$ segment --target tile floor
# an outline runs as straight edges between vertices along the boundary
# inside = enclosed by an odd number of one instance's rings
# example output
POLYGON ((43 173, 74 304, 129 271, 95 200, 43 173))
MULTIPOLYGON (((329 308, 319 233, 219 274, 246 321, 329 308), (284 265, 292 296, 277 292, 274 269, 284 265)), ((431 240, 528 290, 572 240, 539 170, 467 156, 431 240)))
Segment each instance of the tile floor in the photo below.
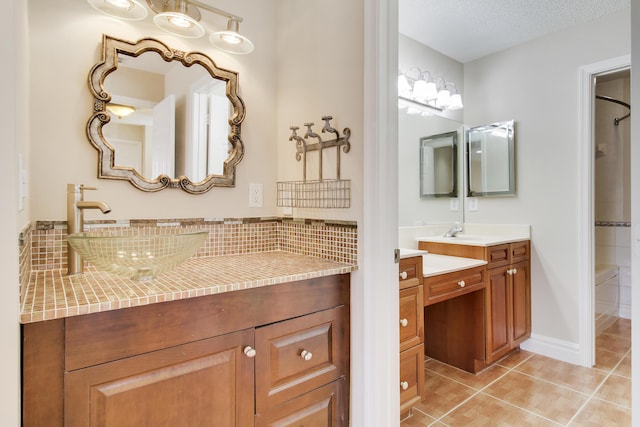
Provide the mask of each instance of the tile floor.
POLYGON ((401 427, 452 426, 608 426, 622 427, 631 425, 631 320, 619 319, 596 339, 596 366, 592 369, 573 365, 543 356, 524 351, 515 352, 476 376, 432 359, 427 359, 425 366, 425 400, 413 408, 412 415, 401 422, 401 427))

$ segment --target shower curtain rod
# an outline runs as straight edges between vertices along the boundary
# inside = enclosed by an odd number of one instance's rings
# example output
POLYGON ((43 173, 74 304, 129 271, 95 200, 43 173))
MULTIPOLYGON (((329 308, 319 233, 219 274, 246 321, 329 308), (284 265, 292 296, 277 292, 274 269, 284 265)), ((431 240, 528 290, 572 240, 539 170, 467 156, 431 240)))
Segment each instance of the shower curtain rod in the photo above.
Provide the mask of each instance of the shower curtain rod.
MULTIPOLYGON (((606 96, 596 95, 595 98, 615 103, 623 106, 631 110, 631 105, 623 101, 610 97, 606 96)), ((629 117, 631 113, 629 111, 629 113, 623 116, 618 118, 614 118, 614 125, 618 126, 620 122, 621 121, 629 117)))

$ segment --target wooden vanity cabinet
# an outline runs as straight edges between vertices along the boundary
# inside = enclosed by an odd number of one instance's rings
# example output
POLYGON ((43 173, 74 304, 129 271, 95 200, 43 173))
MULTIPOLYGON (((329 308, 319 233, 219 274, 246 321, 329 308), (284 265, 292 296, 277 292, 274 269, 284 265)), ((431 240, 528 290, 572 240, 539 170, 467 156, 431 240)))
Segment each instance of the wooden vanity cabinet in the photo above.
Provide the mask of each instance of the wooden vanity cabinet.
POLYGON ((486 362, 490 363, 497 360, 515 348, 531 335, 531 300, 530 281, 529 240, 507 244, 487 247, 487 269, 488 285, 485 299, 486 321, 487 325, 485 337, 486 343, 486 362))
POLYGON ((23 325, 23 426, 62 426, 140 427, 213 425, 222 427, 258 425, 305 426, 348 426, 349 362, 349 274, 344 274, 246 290, 54 320, 23 325))
POLYGON ((399 268, 400 308, 400 409, 401 415, 406 414, 414 405, 422 400, 424 392, 424 332, 422 256, 401 259, 399 268))
MULTIPOLYGON (((494 362, 519 346, 531 333, 531 292, 530 269, 530 240, 524 240, 515 242, 484 247, 451 243, 429 242, 419 242, 419 248, 432 253, 478 259, 487 260, 485 279, 486 285, 484 292, 484 365, 494 362)), ((441 333, 444 324, 439 318, 453 319, 460 318, 454 312, 459 309, 449 308, 450 316, 445 310, 446 305, 438 306, 439 315, 432 307, 425 310, 428 315, 425 317, 426 327, 429 333, 441 333)), ((425 306, 430 302, 430 285, 425 281, 425 306)), ((432 338, 427 339, 426 354, 430 356, 430 344, 432 338)), ((470 306, 478 308, 475 301, 469 301, 470 306)), ((472 373, 483 367, 478 365, 473 368, 472 373)), ((451 341, 444 336, 440 341, 445 342, 451 341)), ((455 366, 470 370, 460 365, 455 366)))

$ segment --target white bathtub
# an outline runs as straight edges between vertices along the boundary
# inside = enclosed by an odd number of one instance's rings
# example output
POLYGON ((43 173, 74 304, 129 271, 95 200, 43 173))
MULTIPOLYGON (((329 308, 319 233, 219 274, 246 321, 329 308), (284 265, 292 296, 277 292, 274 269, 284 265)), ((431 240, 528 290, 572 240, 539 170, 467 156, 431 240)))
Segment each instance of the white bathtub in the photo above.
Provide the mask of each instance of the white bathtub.
POLYGON ((617 265, 603 264, 597 264, 595 271, 595 308, 596 336, 609 327, 617 319, 619 308, 619 269, 617 265))

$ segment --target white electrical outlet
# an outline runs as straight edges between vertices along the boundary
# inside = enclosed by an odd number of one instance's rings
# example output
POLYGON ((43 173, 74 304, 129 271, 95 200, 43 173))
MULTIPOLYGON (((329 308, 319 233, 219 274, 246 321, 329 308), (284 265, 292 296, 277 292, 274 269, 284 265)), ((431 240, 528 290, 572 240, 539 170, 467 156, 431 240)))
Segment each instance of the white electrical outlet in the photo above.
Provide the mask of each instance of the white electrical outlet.
POLYGON ((255 183, 249 183, 249 207, 263 207, 263 184, 255 183))

